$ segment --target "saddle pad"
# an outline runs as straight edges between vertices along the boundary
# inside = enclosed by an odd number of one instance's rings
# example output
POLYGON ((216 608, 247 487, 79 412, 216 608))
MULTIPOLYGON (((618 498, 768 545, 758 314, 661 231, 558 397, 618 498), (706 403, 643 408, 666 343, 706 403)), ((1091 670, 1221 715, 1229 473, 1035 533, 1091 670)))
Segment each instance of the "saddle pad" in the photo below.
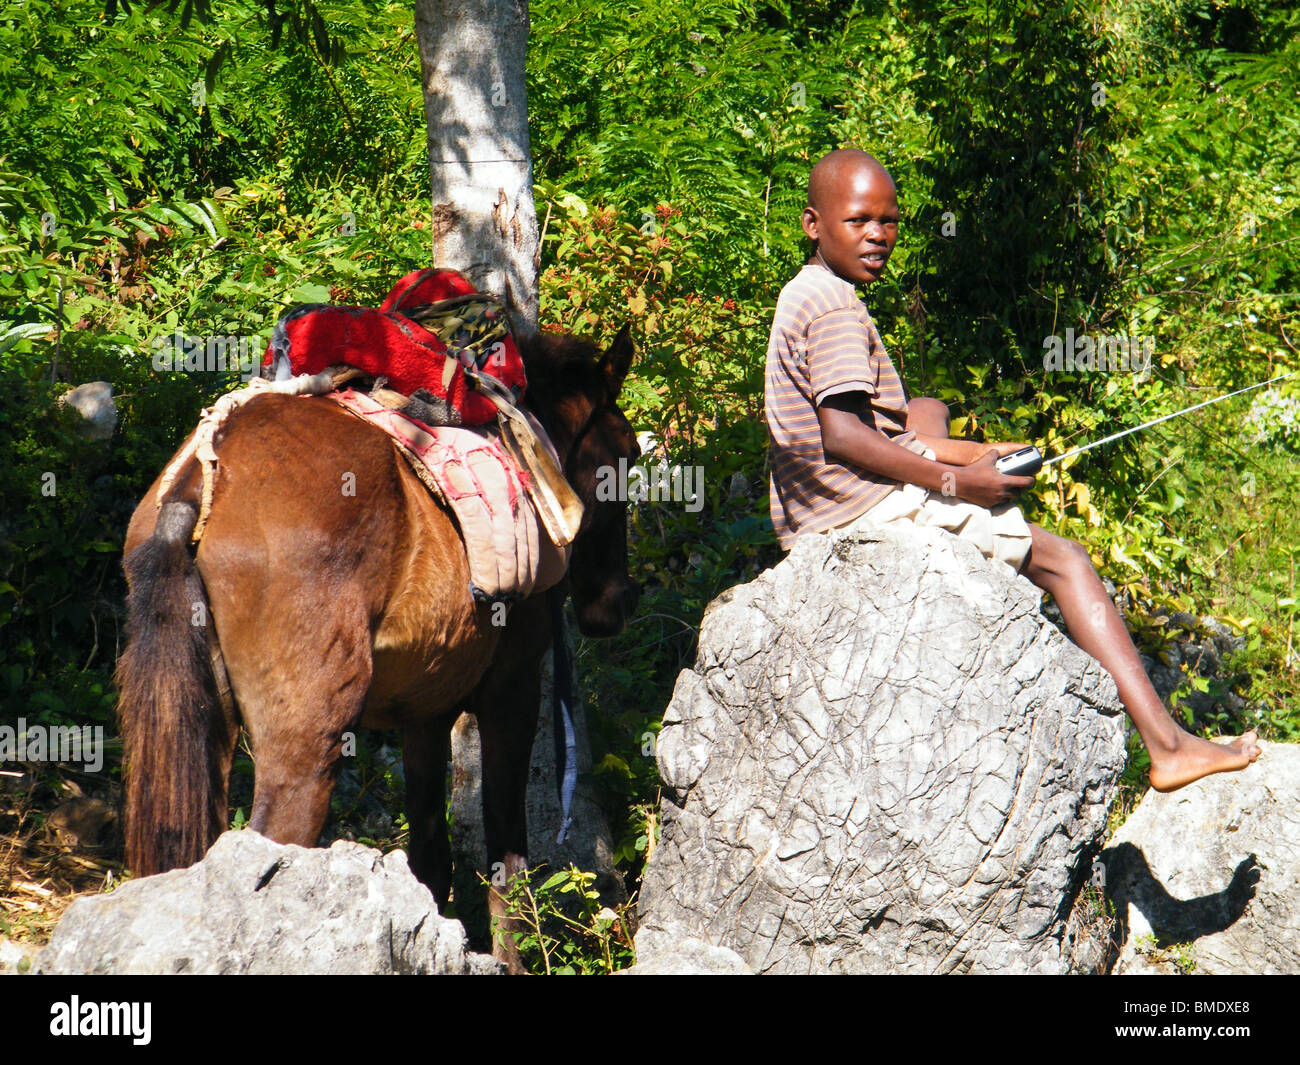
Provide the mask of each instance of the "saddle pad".
POLYGON ((503 449, 495 428, 429 427, 385 406, 366 394, 349 389, 329 393, 329 397, 354 414, 386 431, 425 485, 454 512, 465 544, 470 568, 470 590, 477 601, 510 601, 551 587, 564 577, 569 562, 569 547, 558 547, 546 533, 530 495, 534 488, 530 478, 503 449))

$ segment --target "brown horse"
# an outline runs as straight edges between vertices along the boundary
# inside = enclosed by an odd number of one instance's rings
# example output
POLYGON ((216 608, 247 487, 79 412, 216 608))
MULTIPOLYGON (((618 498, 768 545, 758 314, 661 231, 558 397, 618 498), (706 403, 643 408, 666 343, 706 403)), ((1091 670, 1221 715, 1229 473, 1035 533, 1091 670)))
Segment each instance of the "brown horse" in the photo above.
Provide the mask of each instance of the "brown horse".
MULTIPOLYGON (((513 603, 505 625, 493 625, 492 609, 471 597, 466 553, 453 517, 421 484, 384 434, 323 397, 257 396, 232 414, 217 444, 220 465, 210 515, 196 552, 191 547, 201 488, 200 470, 192 460, 158 506, 156 481, 133 515, 124 549, 130 638, 117 670, 127 775, 127 864, 139 877, 194 863, 228 824, 227 785, 240 726, 247 730, 255 759, 255 788, 250 827, 279 842, 315 846, 324 827, 346 732, 359 726, 403 729, 411 867, 443 906, 449 898, 452 868, 445 816, 445 781, 451 726, 462 709, 476 713, 481 742, 483 811, 489 869, 501 862, 508 877, 526 868, 525 790, 540 695, 539 664, 553 637, 545 593, 513 603)), ((566 579, 582 633, 601 637, 621 632, 640 594, 626 572, 626 502, 596 500, 598 469, 638 455, 634 433, 615 403, 633 356, 626 328, 602 357, 594 346, 570 337, 539 335, 520 343, 528 378, 527 403, 548 431, 585 511, 566 579)), ((495 940, 493 953, 520 967, 511 936, 495 940)), ((505 902, 490 890, 488 911, 500 920, 505 902)))

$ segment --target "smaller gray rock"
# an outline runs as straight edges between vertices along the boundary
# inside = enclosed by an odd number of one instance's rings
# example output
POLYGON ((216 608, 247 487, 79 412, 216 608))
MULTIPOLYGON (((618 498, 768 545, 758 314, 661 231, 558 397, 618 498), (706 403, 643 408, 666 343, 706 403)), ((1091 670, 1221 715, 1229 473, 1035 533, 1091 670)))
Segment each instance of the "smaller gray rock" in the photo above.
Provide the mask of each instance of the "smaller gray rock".
POLYGON ((1212 775, 1166 796, 1150 790, 1101 854, 1107 894, 1114 905, 1120 943, 1115 973, 1282 974, 1300 972, 1300 826, 1295 813, 1300 806, 1300 745, 1269 743, 1257 762, 1241 772, 1212 775))
POLYGON ((386 855, 358 844, 338 841, 327 850, 280 845, 250 830, 223 833, 203 860, 188 868, 125 883, 111 894, 80 899, 71 906, 37 961, 36 972, 50 974, 489 974, 503 971, 497 961, 468 952, 461 923, 440 916, 430 891, 414 877, 401 850, 386 855))
POLYGON ((738 954, 729 949, 713 945, 698 939, 689 939, 672 944, 628 969, 620 971, 614 975, 755 975, 738 954))
POLYGON ((110 439, 117 423, 117 409, 112 398, 112 385, 104 380, 81 384, 59 397, 59 403, 74 407, 86 421, 81 428, 82 434, 88 439, 97 441, 110 439))

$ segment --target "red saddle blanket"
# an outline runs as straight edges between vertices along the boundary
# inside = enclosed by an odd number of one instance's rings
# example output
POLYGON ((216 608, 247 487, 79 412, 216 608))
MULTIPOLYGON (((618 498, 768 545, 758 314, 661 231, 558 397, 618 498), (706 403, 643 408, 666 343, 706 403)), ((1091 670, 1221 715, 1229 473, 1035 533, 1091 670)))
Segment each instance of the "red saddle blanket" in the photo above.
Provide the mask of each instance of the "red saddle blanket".
MULTIPOLYGON (((374 377, 387 377, 388 388, 423 401, 437 424, 477 426, 495 422, 498 407, 474 388, 464 369, 468 364, 494 377, 511 390, 517 403, 527 387, 523 363, 513 339, 508 333, 488 344, 472 342, 472 327, 452 317, 450 328, 442 328, 450 343, 415 318, 435 303, 476 294, 474 286, 457 271, 429 269, 410 272, 394 286, 380 308, 318 304, 301 305, 284 314, 275 327, 263 361, 264 375, 276 381, 305 373, 314 374, 341 363, 355 367, 374 377)), ((493 309, 476 308, 478 319, 495 317, 493 309)))

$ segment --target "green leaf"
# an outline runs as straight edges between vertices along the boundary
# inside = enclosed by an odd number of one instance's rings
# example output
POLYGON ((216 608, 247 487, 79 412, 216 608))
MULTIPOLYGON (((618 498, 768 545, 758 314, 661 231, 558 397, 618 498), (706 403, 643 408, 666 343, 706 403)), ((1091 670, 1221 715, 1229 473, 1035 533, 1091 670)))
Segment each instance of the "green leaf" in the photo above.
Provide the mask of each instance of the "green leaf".
POLYGON ((308 283, 299 286, 293 291, 290 298, 293 303, 323 303, 328 302, 330 296, 328 287, 315 283, 308 283))
POLYGON ((19 341, 32 337, 46 335, 52 331, 54 327, 46 323, 27 323, 11 327, 0 335, 0 355, 19 341))
POLYGON ((551 890, 562 884, 566 883, 569 879, 570 873, 566 870, 555 873, 544 882, 538 890, 543 892, 551 890))

